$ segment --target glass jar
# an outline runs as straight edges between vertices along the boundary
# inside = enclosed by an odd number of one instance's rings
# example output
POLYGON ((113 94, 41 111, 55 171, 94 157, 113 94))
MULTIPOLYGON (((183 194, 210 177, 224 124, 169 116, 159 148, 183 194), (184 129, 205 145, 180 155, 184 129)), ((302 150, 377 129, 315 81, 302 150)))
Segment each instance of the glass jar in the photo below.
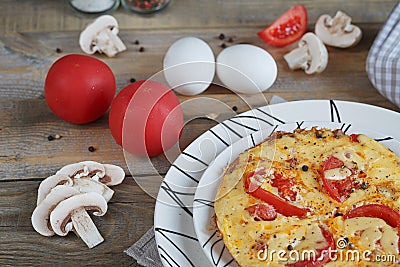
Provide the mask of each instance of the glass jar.
POLYGON ((121 0, 122 5, 126 10, 131 11, 138 13, 145 14, 153 13, 161 10, 168 6, 172 0, 121 0))
POLYGON ((118 0, 69 0, 69 3, 72 8, 76 11, 87 14, 97 14, 95 15, 109 13, 114 10, 119 7, 120 1, 118 0))

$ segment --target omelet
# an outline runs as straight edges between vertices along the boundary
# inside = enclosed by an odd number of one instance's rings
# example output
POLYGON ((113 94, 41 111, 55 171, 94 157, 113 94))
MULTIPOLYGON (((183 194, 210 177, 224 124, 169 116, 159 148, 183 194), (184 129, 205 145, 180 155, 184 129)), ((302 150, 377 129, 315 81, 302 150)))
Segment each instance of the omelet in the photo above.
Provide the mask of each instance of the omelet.
POLYGON ((400 158, 385 146, 363 134, 346 135, 340 130, 319 129, 315 127, 309 130, 298 129, 291 133, 285 132, 276 132, 262 143, 244 152, 226 168, 214 205, 217 226, 226 247, 236 262, 243 267, 282 266, 397 266, 399 259, 400 199, 400 158))

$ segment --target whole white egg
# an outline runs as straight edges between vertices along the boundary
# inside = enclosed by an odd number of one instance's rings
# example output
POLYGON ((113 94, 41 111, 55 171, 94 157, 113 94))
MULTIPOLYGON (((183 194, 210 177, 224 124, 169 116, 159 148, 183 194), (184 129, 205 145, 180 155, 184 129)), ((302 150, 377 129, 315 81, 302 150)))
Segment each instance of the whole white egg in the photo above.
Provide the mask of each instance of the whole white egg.
POLYGON ((217 75, 221 82, 229 89, 237 93, 250 94, 259 93, 266 90, 272 86, 276 79, 277 75, 277 66, 275 61, 271 55, 265 50, 253 45, 245 44, 240 44, 238 45, 234 45, 224 49, 218 56, 216 69, 217 75))
POLYGON ((184 95, 193 95, 200 94, 208 88, 214 78, 215 72, 215 58, 213 52, 208 44, 199 38, 193 37, 184 37, 174 42, 169 48, 165 55, 163 63, 163 68, 164 76, 167 82, 172 89, 177 92, 184 95))

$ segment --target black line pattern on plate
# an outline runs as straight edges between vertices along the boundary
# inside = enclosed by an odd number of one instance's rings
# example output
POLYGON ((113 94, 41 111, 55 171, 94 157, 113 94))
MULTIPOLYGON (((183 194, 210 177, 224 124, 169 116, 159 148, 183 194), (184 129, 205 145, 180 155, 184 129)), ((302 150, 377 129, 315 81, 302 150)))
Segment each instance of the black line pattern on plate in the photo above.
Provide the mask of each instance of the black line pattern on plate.
POLYGON ((348 130, 349 130, 352 125, 350 123, 344 130, 344 128, 346 125, 346 123, 343 123, 341 127, 341 130, 346 134, 348 130))
MULTIPOLYGON (((214 246, 223 241, 222 238, 218 238, 211 246, 210 248, 211 258, 215 266, 218 266, 220 262, 225 251, 228 253, 229 253, 227 249, 226 248, 225 244, 223 244, 221 251, 216 255, 215 256, 218 256, 217 260, 214 256, 214 253, 213 252, 217 250, 213 248, 215 247, 214 246)), ((229 266, 234 260, 232 257, 231 260, 222 267, 224 267, 229 266)), ((231 256, 230 253, 229 256, 231 256)), ((214 234, 215 236, 215 233, 214 234)))
POLYGON ((331 122, 336 122, 335 119, 335 114, 336 116, 337 122, 341 123, 341 119, 340 116, 339 111, 334 101, 332 100, 328 101, 330 102, 330 108, 331 118, 331 122))
POLYGON ((261 108, 257 108, 255 109, 267 116, 277 121, 282 124, 285 124, 285 121, 282 120, 274 116, 273 116, 265 111, 264 112, 261 108))
POLYGON ((271 136, 272 136, 272 135, 276 130, 279 126, 280 125, 276 125, 272 130, 270 134, 268 135, 271 136))
POLYGON ((212 239, 218 232, 218 230, 215 230, 214 232, 206 241, 202 246, 204 248, 212 239))
POLYGON ((234 260, 233 257, 228 263, 223 266, 224 267, 226 267, 230 265, 234 260))
POLYGON ((203 205, 208 206, 212 208, 214 208, 214 201, 212 201, 205 199, 194 199, 194 202, 197 202, 203 205))
POLYGON ((243 138, 243 136, 241 135, 233 129, 226 124, 225 122, 221 122, 222 125, 228 129, 233 133, 239 137, 239 138, 243 138))
POLYGON ((184 151, 180 153, 184 155, 185 155, 195 160, 208 167, 209 165, 199 158, 192 155, 184 151))
POLYGON ((238 125, 242 127, 253 131, 257 131, 259 129, 254 128, 244 124, 238 122, 231 119, 229 119, 227 120, 238 125))
POLYGON ((198 184, 200 182, 192 176, 176 165, 174 164, 172 164, 171 167, 174 167, 182 173, 187 177, 189 178, 198 184))
POLYGON ((221 251, 217 254, 218 258, 219 259, 215 259, 214 254, 213 252, 215 251, 213 247, 222 241, 222 238, 220 238, 217 240, 211 245, 210 250, 212 260, 215 266, 219 266, 218 265, 221 259, 225 249, 225 245, 223 245, 221 251))
POLYGON ((225 141, 211 129, 208 130, 211 132, 216 138, 217 136, 218 141, 219 140, 228 147, 229 145, 230 147, 229 143, 228 143, 225 141))
POLYGON ((240 118, 247 118, 252 119, 259 120, 269 125, 269 126, 273 126, 274 124, 262 118, 254 116, 242 115, 238 115, 236 116, 231 119, 240 118))
POLYGON ((185 206, 185 205, 178 195, 194 195, 194 193, 183 193, 178 191, 172 190, 170 186, 164 180, 161 186, 161 189, 165 191, 174 202, 186 212, 189 216, 193 217, 193 213, 189 210, 189 208, 185 206))
MULTIPOLYGON (((174 242, 168 237, 166 233, 167 233, 190 239, 197 242, 199 240, 198 239, 188 235, 174 231, 162 228, 156 227, 154 232, 158 232, 160 234, 172 245, 183 255, 190 265, 191 266, 195 267, 195 266, 186 254, 175 244, 177 242, 174 242)), ((171 258, 172 258, 172 256, 164 250, 163 250, 168 257, 171 258)), ((161 246, 157 245, 159 246, 157 247, 161 249, 161 246)), ((181 266, 183 265, 178 265, 177 263, 177 266, 181 266)))
POLYGON ((378 142, 393 140, 395 138, 392 137, 386 137, 384 138, 373 139, 378 142))
POLYGON ((304 123, 304 121, 299 122, 301 123, 297 122, 296 121, 297 126, 297 130, 298 128, 299 130, 304 123))
POLYGON ((253 134, 250 134, 251 140, 254 148, 256 145, 253 134))
POLYGON ((174 264, 175 262, 175 265, 179 267, 180 266, 167 252, 162 246, 158 245, 158 248, 164 252, 164 254, 161 254, 160 252, 160 257, 169 264, 169 266, 173 267, 171 266, 173 266, 170 261, 171 260, 174 264))

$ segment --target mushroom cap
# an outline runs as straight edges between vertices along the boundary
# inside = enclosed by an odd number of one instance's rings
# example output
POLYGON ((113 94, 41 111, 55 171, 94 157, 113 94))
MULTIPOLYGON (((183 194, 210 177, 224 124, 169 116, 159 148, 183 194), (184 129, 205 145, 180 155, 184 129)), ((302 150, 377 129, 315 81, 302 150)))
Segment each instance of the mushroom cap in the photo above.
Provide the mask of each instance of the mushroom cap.
POLYGON ((125 177, 125 173, 123 169, 120 167, 115 165, 109 164, 103 164, 103 165, 105 169, 105 176, 102 178, 100 178, 100 182, 101 182, 109 186, 112 186, 117 185, 122 183, 125 177))
POLYGON ((326 48, 322 41, 314 34, 309 32, 304 35, 301 39, 299 43, 299 47, 307 46, 309 55, 311 58, 309 65, 305 68, 305 72, 308 74, 316 73, 320 73, 325 70, 328 62, 328 53, 326 48))
POLYGON ((96 176, 100 178, 102 178, 105 174, 105 169, 103 165, 103 164, 93 161, 82 161, 84 162, 80 162, 67 165, 61 168, 56 174, 62 174, 67 175, 72 178, 91 177, 96 176))
POLYGON ((115 192, 106 185, 90 178, 77 178, 79 179, 74 179, 73 183, 73 187, 77 189, 82 193, 93 192, 97 193, 103 196, 107 202, 111 199, 114 193, 115 192))
POLYGON ((38 191, 37 205, 39 205, 45 198, 50 192, 52 189, 59 185, 63 184, 72 186, 73 183, 71 178, 68 176, 64 174, 60 173, 61 174, 56 174, 49 177, 42 181, 39 186, 38 191))
POLYGON ((66 226, 70 220, 72 212, 77 209, 96 210, 93 214, 97 216, 102 216, 106 213, 107 209, 107 203, 103 196, 97 193, 89 192, 90 193, 79 194, 71 197, 60 202, 53 210, 50 215, 50 222, 53 230, 57 235, 64 236, 68 234, 71 229, 66 228, 66 226))
POLYGON ((330 15, 325 14, 320 16, 317 21, 315 25, 315 32, 318 37, 326 44, 334 47, 345 48, 353 46, 357 44, 361 40, 362 36, 362 31, 358 26, 351 24, 351 18, 342 11, 338 11, 333 19, 330 15))
POLYGON ((50 190, 50 191, 47 195, 35 209, 32 214, 31 218, 31 222, 34 229, 40 234, 46 236, 50 236, 54 235, 54 232, 50 226, 49 222, 49 218, 52 211, 60 202, 73 196, 80 194, 79 190, 70 186, 66 185, 59 185, 50 190))
POLYGON ((98 34, 102 31, 107 29, 111 31, 115 35, 117 35, 119 31, 118 28, 118 22, 113 16, 109 15, 102 15, 93 22, 86 27, 84 31, 81 32, 79 39, 79 43, 81 48, 85 53, 89 54, 93 54, 97 51, 96 47, 94 43, 98 34))

